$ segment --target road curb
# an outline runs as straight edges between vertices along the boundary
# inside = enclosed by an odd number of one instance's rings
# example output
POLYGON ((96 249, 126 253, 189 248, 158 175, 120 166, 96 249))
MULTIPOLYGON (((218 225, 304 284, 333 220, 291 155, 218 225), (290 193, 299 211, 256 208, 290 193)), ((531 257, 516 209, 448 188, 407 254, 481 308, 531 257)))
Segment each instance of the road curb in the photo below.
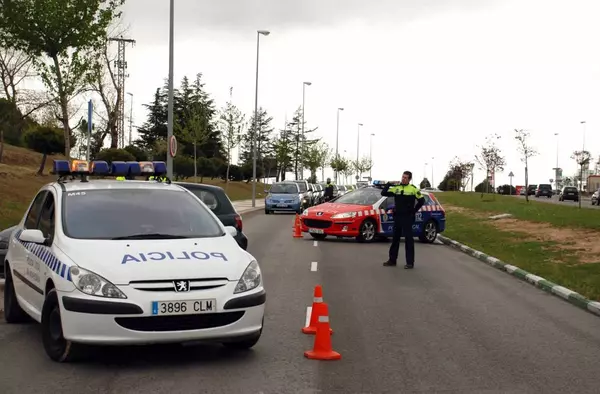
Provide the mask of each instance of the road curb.
POLYGON ((489 265, 517 278, 560 298, 576 306, 600 317, 600 302, 592 301, 577 293, 571 290, 523 270, 518 267, 506 263, 496 258, 474 249, 442 235, 438 235, 437 239, 446 245, 459 250, 489 265))

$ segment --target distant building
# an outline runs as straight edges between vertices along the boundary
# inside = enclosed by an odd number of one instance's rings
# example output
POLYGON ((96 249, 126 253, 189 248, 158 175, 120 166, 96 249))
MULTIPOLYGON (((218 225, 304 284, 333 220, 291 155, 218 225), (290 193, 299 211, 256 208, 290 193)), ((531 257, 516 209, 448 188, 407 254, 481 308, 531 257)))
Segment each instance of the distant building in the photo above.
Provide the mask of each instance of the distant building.
POLYGON ((585 189, 589 192, 593 192, 599 189, 600 187, 600 175, 589 175, 587 179, 587 186, 589 186, 585 189))

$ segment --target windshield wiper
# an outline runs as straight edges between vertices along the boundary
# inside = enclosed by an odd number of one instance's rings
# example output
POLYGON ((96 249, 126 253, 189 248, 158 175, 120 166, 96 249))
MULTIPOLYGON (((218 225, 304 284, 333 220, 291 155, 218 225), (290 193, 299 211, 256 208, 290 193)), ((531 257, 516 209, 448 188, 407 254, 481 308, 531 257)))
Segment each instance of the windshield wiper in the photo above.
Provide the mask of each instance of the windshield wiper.
POLYGON ((113 240, 133 240, 137 239, 141 240, 146 239, 185 239, 190 237, 181 235, 177 235, 160 233, 142 233, 138 234, 134 234, 130 235, 111 238, 113 240))

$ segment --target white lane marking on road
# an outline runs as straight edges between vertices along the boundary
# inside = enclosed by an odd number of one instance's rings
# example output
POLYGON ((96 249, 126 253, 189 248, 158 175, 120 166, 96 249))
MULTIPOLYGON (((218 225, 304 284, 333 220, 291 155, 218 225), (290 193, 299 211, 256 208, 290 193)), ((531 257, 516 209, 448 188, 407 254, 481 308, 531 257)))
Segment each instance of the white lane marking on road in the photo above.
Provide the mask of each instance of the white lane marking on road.
POLYGON ((314 239, 313 246, 317 247, 318 246, 318 242, 319 241, 315 240, 314 239))
POLYGON ((305 327, 308 327, 310 323, 310 320, 312 308, 310 305, 309 307, 307 307, 305 323, 305 327))
POLYGON ((318 263, 316 262, 312 262, 311 265, 311 271, 315 272, 316 270, 317 272, 317 267, 318 263))

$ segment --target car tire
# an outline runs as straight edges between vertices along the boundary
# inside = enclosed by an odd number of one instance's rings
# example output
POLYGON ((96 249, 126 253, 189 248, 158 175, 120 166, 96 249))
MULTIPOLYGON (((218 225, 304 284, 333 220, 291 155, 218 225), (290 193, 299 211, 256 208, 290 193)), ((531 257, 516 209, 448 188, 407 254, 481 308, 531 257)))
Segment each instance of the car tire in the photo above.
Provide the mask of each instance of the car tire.
POLYGON ((48 293, 45 300, 42 311, 42 337, 44 348, 50 359, 61 363, 74 361, 80 355, 81 345, 72 342, 64 338, 62 328, 62 322, 60 310, 60 306, 57 293, 55 289, 51 289, 48 293))
POLYGON ((26 313, 21 307, 18 302, 11 273, 9 267, 7 267, 7 275, 5 280, 4 293, 4 315, 6 323, 13 324, 22 323, 28 321, 29 317, 26 313))
POLYGON ((424 243, 434 243, 437 238, 438 230, 436 222, 433 220, 428 220, 423 227, 423 233, 419 236, 419 240, 424 243))
POLYGON ((315 239, 319 240, 323 240, 328 236, 325 234, 316 234, 310 233, 311 236, 315 239))
POLYGON ((369 243, 373 242, 376 238, 377 234, 377 230, 375 221, 371 218, 364 220, 361 224, 359 228, 359 234, 356 238, 357 241, 363 243, 369 243))
POLYGON ((272 212, 266 209, 265 210, 265 214, 267 214, 267 215, 271 213, 272 212))

